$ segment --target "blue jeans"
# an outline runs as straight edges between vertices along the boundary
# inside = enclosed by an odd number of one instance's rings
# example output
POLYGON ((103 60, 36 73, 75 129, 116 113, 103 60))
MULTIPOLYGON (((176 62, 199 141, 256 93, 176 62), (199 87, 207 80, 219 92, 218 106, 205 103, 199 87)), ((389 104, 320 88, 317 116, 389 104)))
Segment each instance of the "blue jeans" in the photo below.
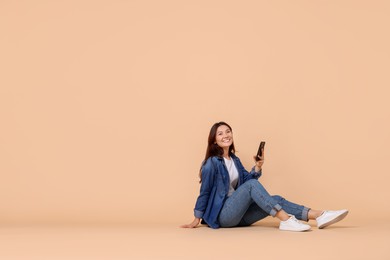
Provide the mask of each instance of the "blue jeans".
POLYGON ((248 226, 270 215, 274 217, 281 208, 288 213, 293 215, 300 220, 308 221, 308 212, 310 209, 304 206, 290 202, 278 195, 272 196, 268 193, 261 183, 254 179, 246 182, 237 188, 230 197, 226 200, 218 218, 221 227, 248 226))

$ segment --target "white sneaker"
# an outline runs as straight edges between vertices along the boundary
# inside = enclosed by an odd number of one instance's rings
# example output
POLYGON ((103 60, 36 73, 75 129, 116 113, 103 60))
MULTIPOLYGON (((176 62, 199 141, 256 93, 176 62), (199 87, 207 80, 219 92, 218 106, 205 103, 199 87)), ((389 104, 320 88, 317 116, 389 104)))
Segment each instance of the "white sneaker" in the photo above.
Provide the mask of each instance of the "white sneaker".
POLYGON ((280 230, 289 231, 306 231, 311 229, 311 226, 306 224, 302 223, 295 218, 295 216, 291 216, 288 220, 284 221, 281 221, 280 224, 279 228, 280 230))
POLYGON ((316 218, 317 223, 317 227, 320 229, 324 228, 330 225, 340 221, 347 216, 348 212, 348 210, 344 209, 343 210, 333 211, 324 211, 320 216, 316 218))

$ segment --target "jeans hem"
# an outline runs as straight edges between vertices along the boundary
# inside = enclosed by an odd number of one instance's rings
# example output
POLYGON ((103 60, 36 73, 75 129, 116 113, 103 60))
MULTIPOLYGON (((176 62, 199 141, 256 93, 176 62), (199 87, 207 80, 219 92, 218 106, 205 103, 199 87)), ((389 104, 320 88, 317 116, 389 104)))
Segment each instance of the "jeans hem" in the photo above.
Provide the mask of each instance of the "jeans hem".
POLYGON ((304 207, 302 213, 302 220, 307 222, 308 221, 309 221, 308 215, 310 208, 304 207))
POLYGON ((276 217, 275 216, 282 208, 279 204, 275 204, 272 209, 271 208, 270 214, 272 217, 276 217))

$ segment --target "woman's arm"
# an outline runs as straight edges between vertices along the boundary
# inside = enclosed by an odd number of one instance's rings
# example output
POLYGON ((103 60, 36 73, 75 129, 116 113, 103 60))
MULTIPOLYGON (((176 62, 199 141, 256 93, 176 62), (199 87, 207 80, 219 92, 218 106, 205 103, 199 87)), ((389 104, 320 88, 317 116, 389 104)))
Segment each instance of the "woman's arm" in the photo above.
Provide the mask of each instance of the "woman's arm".
POLYGON ((203 166, 201 170, 202 177, 202 181, 200 189, 200 193, 197 199, 194 210, 194 216, 197 218, 202 218, 207 206, 209 200, 210 194, 214 185, 214 180, 216 172, 216 168, 213 166, 214 162, 212 162, 212 158, 209 158, 208 160, 203 166))
POLYGON ((254 156, 255 165, 256 166, 252 167, 251 172, 248 172, 244 167, 239 159, 239 163, 238 167, 241 169, 239 169, 243 174, 243 182, 245 182, 251 179, 258 179, 262 174, 262 168, 264 161, 264 150, 263 153, 262 157, 260 157, 260 160, 256 160, 257 156, 254 156))
POLYGON ((194 210, 194 214, 195 218, 192 223, 184 225, 180 227, 191 228, 196 227, 199 223, 201 218, 202 218, 207 206, 211 191, 213 187, 214 183, 215 172, 216 170, 214 166, 213 168, 212 158, 208 158, 210 159, 202 166, 201 172, 202 176, 202 181, 200 189, 200 193, 197 199, 194 210))

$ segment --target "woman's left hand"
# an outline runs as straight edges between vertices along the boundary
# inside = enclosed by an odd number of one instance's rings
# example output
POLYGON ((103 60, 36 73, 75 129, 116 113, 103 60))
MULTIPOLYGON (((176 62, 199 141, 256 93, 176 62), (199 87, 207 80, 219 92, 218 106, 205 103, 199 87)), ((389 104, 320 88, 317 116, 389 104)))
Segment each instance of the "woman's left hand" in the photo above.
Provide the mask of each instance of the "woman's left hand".
POLYGON ((255 171, 258 172, 261 170, 264 163, 264 149, 262 149, 262 155, 261 157, 256 155, 253 157, 255 161, 255 171))

